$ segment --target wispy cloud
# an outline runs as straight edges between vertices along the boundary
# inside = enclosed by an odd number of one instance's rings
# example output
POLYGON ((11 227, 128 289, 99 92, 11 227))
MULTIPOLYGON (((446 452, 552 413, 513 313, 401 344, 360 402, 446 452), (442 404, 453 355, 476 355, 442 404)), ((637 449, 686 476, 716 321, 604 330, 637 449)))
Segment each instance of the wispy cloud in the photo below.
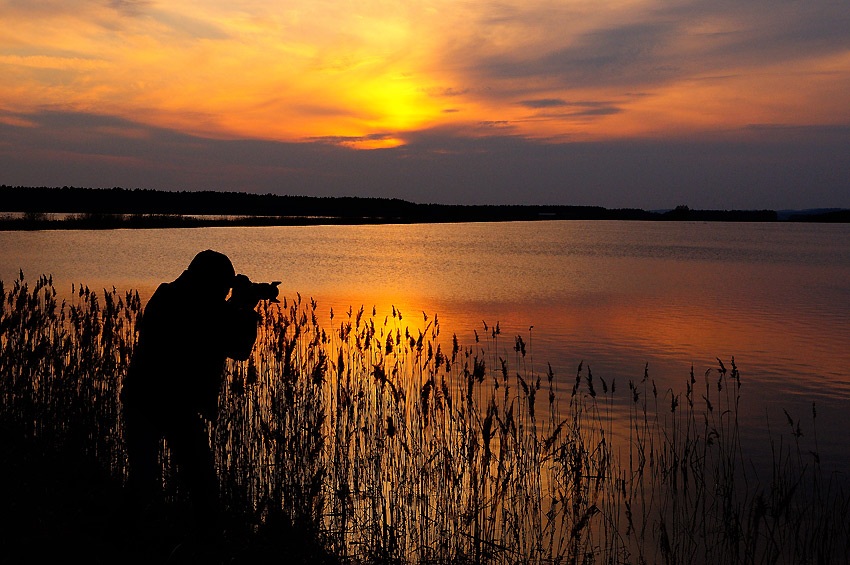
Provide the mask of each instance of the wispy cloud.
POLYGON ((454 88, 448 87, 431 87, 423 89, 423 91, 430 96, 437 97, 453 97, 462 96, 470 92, 468 88, 460 90, 454 88))
POLYGON ((741 131, 693 139, 648 139, 558 143, 529 140, 504 127, 511 124, 479 124, 491 135, 470 137, 462 127, 446 126, 406 133, 404 145, 377 151, 355 150, 351 144, 391 140, 390 134, 284 143, 274 141, 209 139, 106 116, 78 113, 44 112, 14 116, 30 123, 25 127, 0 122, 0 153, 1 181, 7 184, 148 187, 171 189, 201 188, 297 194, 399 197, 422 202, 568 203, 609 206, 666 207, 685 200, 690 206, 726 208, 789 208, 813 206, 850 206, 846 189, 850 169, 841 158, 850 151, 850 127, 754 126, 741 131))
POLYGON ((551 138, 556 135, 630 136, 669 129, 737 126, 746 114, 766 122, 796 112, 799 99, 812 101, 799 109, 801 122, 818 121, 816 106, 833 93, 799 82, 794 73, 815 69, 837 73, 827 82, 844 83, 850 71, 840 57, 850 49, 849 16, 837 3, 751 2, 743 4, 689 0, 673 3, 645 0, 625 3, 504 0, 496 4, 462 4, 441 0, 427 4, 366 1, 354 8, 341 2, 295 2, 282 6, 253 0, 238 8, 225 1, 159 3, 142 0, 88 0, 71 5, 61 2, 2 1, 8 32, 0 42, 0 67, 15 85, 0 86, 0 93, 11 109, 32 110, 60 103, 82 111, 95 107, 120 116, 147 116, 155 125, 171 124, 197 134, 291 139, 349 137, 435 126, 454 118, 470 125, 507 120, 516 124, 523 136, 551 138), (576 104, 576 111, 548 115, 548 124, 524 121, 528 112, 572 106, 575 99, 602 106, 576 104), (576 115, 604 117, 590 130, 575 131, 576 115), (706 77, 730 76, 722 87, 706 77), (194 125, 191 117, 199 113, 209 118, 194 125), (647 96, 625 100, 635 90, 647 96), (722 115, 734 122, 723 125, 722 115))
POLYGON ((535 100, 523 100, 519 102, 519 104, 528 108, 536 109, 558 107, 570 105, 569 103, 561 99, 539 99, 535 100))
POLYGON ((403 141, 395 135, 388 133, 376 133, 363 136, 325 136, 308 138, 304 141, 361 149, 386 149, 396 147, 403 144, 403 141))
POLYGON ((368 141, 376 141, 388 139, 392 137, 392 135, 388 133, 379 133, 362 136, 324 136, 307 138, 308 141, 315 142, 335 144, 354 143, 368 141))
MULTIPOLYGON (((689 140, 731 135, 764 140, 770 137, 749 124, 782 127, 783 135, 806 135, 807 139, 850 124, 850 13, 845 2, 769 0, 738 2, 635 0, 627 2, 572 0, 505 0, 486 2, 364 0, 355 4, 331 0, 272 3, 261 0, 230 1, 58 0, 0 0, 4 31, 0 39, 0 124, 24 146, 48 148, 75 135, 60 116, 78 122, 75 133, 105 151, 147 152, 146 143, 173 149, 177 143, 187 168, 201 167, 182 146, 222 147, 218 142, 244 145, 254 139, 264 151, 285 146, 288 155, 303 147, 347 160, 351 149, 389 149, 371 153, 383 155, 459 155, 465 151, 494 151, 507 145, 542 159, 556 158, 549 145, 585 143, 636 143, 640 140, 689 140)), ((270 162, 262 161, 257 170, 272 171, 270 162)), ((65 163, 75 151, 63 145, 65 163)), ((507 150, 498 164, 510 163, 507 150)), ((154 158, 152 167, 166 167, 154 158)))
POLYGON ((617 85, 631 86, 657 83, 675 73, 675 67, 664 63, 665 57, 661 54, 670 48, 675 32, 675 26, 654 23, 638 24, 609 29, 594 30, 579 36, 574 44, 512 60, 501 57, 490 57, 484 60, 480 68, 485 72, 500 79, 526 78, 540 76, 555 84, 566 86, 580 85, 586 87, 617 85))
POLYGON ((83 71, 107 68, 111 66, 107 61, 102 60, 77 57, 63 57, 44 55, 0 55, 0 65, 5 65, 44 69, 69 70, 83 71))
POLYGON ((151 0, 109 0, 108 5, 122 14, 133 17, 140 15, 154 4, 151 0))

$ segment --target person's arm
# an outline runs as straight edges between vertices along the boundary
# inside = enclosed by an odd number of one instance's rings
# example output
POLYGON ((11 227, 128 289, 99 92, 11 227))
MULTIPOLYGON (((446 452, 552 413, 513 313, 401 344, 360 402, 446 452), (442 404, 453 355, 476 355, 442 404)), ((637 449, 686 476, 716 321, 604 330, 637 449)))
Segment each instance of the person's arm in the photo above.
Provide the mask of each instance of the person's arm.
POLYGON ((233 308, 228 308, 230 311, 228 315, 228 338, 225 343, 225 353, 227 357, 237 360, 243 361, 250 357, 258 332, 258 324, 259 316, 253 309, 233 308))
POLYGON ((226 326, 228 335, 225 341, 225 353, 227 357, 237 360, 246 360, 250 355, 257 337, 259 316, 254 309, 260 301, 250 291, 250 281, 243 275, 239 275, 230 297, 225 306, 226 326), (239 280, 240 276, 243 280, 239 280))

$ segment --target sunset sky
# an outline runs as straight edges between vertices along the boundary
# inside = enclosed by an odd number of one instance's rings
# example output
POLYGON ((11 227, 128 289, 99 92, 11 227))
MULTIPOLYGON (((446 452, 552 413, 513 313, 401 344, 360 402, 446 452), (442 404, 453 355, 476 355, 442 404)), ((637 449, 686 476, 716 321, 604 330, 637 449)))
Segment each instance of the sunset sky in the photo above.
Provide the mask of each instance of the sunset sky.
POLYGON ((396 197, 418 202, 591 204, 612 207, 668 208, 681 204, 704 208, 767 208, 850 207, 850 3, 846 1, 607 0, 401 1, 290 1, 0 0, 0 184, 244 191, 324 196, 341 195, 396 197))

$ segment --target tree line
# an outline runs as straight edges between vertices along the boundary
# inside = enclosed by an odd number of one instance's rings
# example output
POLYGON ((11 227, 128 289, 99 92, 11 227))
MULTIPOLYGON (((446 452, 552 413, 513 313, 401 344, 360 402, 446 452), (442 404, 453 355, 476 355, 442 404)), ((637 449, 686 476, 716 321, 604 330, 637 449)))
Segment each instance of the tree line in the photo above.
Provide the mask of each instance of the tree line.
POLYGON ((209 191, 167 191, 148 189, 61 187, 30 187, 1 185, 0 190, 0 212, 23 213, 23 217, 0 217, 0 229, 29 228, 72 227, 158 227, 230 224, 259 225, 358 223, 405 223, 556 220, 735 221, 778 221, 777 212, 770 210, 696 210, 682 204, 669 211, 649 211, 632 208, 609 209, 599 206, 546 205, 454 205, 411 202, 395 198, 351 197, 325 197, 209 191), (56 213, 68 214, 66 218, 57 221, 48 215, 56 213))

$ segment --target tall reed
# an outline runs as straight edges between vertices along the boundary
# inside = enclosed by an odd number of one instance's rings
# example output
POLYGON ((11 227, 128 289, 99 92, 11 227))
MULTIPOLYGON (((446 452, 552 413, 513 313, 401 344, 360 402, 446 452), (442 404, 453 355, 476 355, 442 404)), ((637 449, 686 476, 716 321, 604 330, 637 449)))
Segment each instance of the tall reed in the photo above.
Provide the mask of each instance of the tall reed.
MULTIPOLYGON (((383 316, 363 308, 331 316, 329 328, 319 323, 318 305, 299 296, 280 305, 261 305, 261 333, 251 360, 229 363, 223 379, 219 421, 210 428, 227 515, 258 535, 279 526, 307 533, 339 561, 418 563, 808 563, 844 562, 850 555, 850 505, 844 477, 825 477, 816 446, 802 444, 801 422, 788 415, 788 429, 772 432, 770 475, 760 474, 742 452, 738 415, 742 377, 734 360, 686 378, 684 392, 658 390, 648 371, 625 384, 594 375, 590 367, 580 363, 572 380, 534 366, 530 335, 504 337, 499 326, 482 325, 469 344, 441 336, 439 319, 424 314, 411 326, 396 308, 383 316)), ((51 279, 42 276, 30 291, 22 273, 7 292, 0 282, 0 388, 3 426, 16 441, 78 446, 120 481, 126 471, 120 427, 119 389, 135 340, 141 305, 137 293, 95 292, 80 286, 71 301, 58 304, 51 279)), ((162 473, 171 497, 183 496, 171 475, 165 446, 162 473)))
POLYGON ((124 473, 123 447, 119 424, 120 414, 118 393, 135 341, 135 326, 142 307, 137 293, 119 294, 114 288, 99 295, 83 285, 73 288, 71 301, 57 302, 57 294, 50 277, 41 276, 30 290, 22 272, 8 292, 0 280, 0 396, 2 400, 2 422, 10 432, 10 438, 35 441, 45 445, 61 445, 67 449, 76 449, 97 459, 103 467, 119 475, 124 473))

